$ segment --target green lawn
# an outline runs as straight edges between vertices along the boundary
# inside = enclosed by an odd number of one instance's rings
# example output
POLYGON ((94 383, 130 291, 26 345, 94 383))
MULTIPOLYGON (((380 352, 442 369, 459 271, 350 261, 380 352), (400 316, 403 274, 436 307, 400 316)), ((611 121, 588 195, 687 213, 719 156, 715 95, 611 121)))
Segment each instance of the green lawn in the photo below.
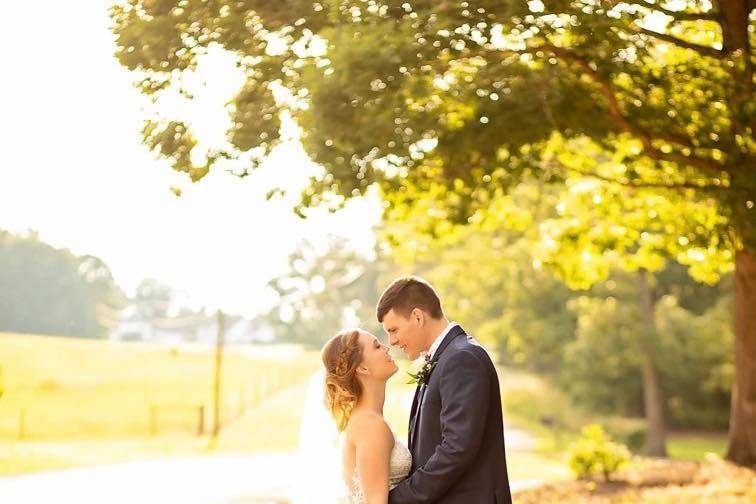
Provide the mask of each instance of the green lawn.
POLYGON ((705 459, 707 454, 712 453, 716 455, 723 456, 726 450, 727 444, 727 437, 726 433, 694 433, 683 432, 670 434, 667 445, 670 458, 681 460, 691 460, 700 461, 705 459))

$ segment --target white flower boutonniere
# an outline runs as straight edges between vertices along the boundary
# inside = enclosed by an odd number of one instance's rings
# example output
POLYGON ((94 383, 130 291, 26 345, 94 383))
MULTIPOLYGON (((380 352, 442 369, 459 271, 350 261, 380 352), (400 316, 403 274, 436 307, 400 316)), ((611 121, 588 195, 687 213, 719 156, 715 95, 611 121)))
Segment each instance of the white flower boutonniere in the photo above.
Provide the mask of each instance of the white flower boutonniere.
POLYGON ((435 367, 438 361, 426 361, 420 369, 415 373, 409 372, 410 379, 409 384, 417 384, 418 386, 427 385, 430 375, 435 367))

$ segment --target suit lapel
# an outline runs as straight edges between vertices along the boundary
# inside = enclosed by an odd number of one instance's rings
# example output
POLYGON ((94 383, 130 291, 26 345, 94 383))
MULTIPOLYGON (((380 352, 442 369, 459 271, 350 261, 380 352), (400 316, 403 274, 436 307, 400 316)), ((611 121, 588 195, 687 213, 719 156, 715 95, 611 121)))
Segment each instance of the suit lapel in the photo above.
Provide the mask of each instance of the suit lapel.
POLYGON ((415 403, 413 403, 413 407, 410 425, 410 451, 412 451, 411 446, 413 445, 416 438, 416 431, 418 427, 423 399, 428 385, 421 385, 417 390, 415 403))
POLYGON ((414 427, 416 422, 417 414, 417 408, 419 403, 420 393, 420 386, 417 386, 415 390, 413 401, 411 409, 409 422, 408 441, 408 447, 412 453, 414 427))

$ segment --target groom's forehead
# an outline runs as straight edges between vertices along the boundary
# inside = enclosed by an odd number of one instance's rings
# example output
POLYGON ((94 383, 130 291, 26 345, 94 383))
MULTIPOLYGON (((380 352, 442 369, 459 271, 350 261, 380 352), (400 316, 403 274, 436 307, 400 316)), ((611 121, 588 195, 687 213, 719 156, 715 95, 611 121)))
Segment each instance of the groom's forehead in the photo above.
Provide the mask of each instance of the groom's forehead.
POLYGON ((404 316, 399 312, 392 309, 385 315, 381 323, 385 331, 387 332, 398 329, 402 324, 410 319, 404 316))
POLYGON ((389 329, 397 323, 401 317, 393 308, 388 312, 387 312, 383 319, 382 324, 384 328, 389 329))

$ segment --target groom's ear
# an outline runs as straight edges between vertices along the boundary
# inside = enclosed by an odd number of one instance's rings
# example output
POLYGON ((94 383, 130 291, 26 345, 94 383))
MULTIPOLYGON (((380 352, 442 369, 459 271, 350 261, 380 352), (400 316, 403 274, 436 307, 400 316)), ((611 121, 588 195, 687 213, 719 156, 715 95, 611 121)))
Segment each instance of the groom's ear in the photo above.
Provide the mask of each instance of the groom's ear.
POLYGON ((422 310, 418 308, 414 308, 410 314, 410 320, 419 327, 423 326, 425 322, 425 314, 422 310))

